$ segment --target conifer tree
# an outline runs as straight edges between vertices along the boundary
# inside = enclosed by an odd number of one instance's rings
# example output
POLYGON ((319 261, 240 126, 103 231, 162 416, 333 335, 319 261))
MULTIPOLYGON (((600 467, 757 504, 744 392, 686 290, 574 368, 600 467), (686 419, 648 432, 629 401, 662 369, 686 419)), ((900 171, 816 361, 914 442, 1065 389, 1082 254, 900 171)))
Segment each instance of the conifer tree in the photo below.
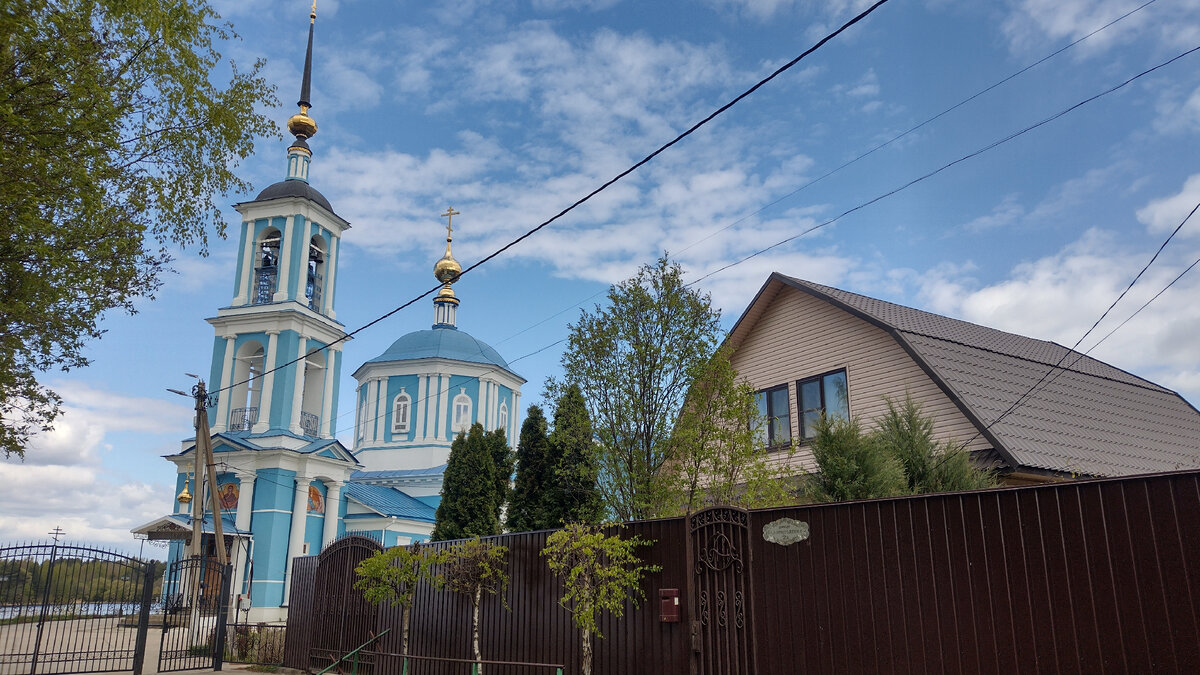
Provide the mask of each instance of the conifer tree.
POLYGON ((532 404, 528 409, 525 420, 522 425, 516 459, 516 480, 507 515, 507 529, 513 532, 522 532, 548 528, 544 498, 545 492, 553 482, 553 466, 550 462, 546 420, 542 408, 532 404))
POLYGON ((597 482, 596 449, 592 425, 585 400, 578 385, 569 384, 558 399, 554 416, 554 429, 549 438, 550 461, 553 476, 545 496, 546 527, 558 527, 571 523, 595 524, 601 520, 603 512, 602 501, 597 482))
POLYGON ((482 425, 475 423, 466 434, 460 433, 453 443, 443 479, 442 498, 437 510, 432 539, 437 541, 500 534, 500 528, 496 489, 496 464, 482 425))
POLYGON ((508 501, 511 491, 511 480, 514 469, 515 455, 509 447, 504 431, 501 429, 485 432, 483 440, 488 453, 493 463, 493 482, 494 510, 497 523, 500 523, 504 505, 508 501))

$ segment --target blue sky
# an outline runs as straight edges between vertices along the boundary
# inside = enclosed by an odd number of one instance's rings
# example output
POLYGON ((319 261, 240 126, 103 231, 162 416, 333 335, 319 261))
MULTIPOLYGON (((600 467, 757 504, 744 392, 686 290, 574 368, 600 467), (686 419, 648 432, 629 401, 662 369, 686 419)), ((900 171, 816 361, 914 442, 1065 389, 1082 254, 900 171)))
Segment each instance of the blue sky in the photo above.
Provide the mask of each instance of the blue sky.
MULTIPOLYGON (((779 0, 584 0, 380 2, 322 0, 318 5, 311 114, 319 124, 310 179, 353 226, 344 237, 336 302, 338 319, 354 329, 433 286, 432 264, 442 254, 445 207, 455 206, 455 255, 467 265, 575 201, 801 52, 869 2, 779 0)), ((1142 4, 1118 0, 1030 0, 990 3, 895 0, 610 190, 459 282, 459 326, 493 345, 528 379, 522 403, 539 403, 544 378, 555 373, 567 324, 615 283, 666 249, 679 258, 692 280, 859 205, 1200 45, 1200 1, 1160 0, 887 147, 806 188, 807 183, 1142 4)), ((1067 115, 819 230, 702 281, 730 326, 772 270, 1071 346, 1200 199, 1200 54, 1193 54, 1067 115)), ((66 398, 66 412, 57 429, 34 442, 24 463, 0 461, 0 539, 33 538, 60 524, 74 538, 136 548, 127 530, 168 511, 173 467, 158 456, 177 450, 192 423, 188 402, 164 390, 190 386, 184 371, 208 373, 213 333, 204 320, 231 299, 235 240, 214 240, 208 258, 182 250, 164 289, 135 316, 110 315, 105 338, 89 347, 92 367, 43 378, 66 398)), ((1193 272, 1095 350, 1094 355, 1200 401, 1200 272, 1193 272)), ((215 6, 243 37, 222 50, 240 64, 262 57, 284 107, 268 111, 281 125, 294 112, 307 34, 307 1, 221 1, 215 6)), ((340 430, 352 428, 353 369, 403 334, 432 324, 431 302, 425 299, 356 337, 345 349, 340 430)), ((1200 255, 1200 222, 1191 221, 1084 348, 1119 323, 1200 255)), ((284 177, 286 139, 266 139, 238 171, 260 189, 284 177)), ((229 194, 226 205, 254 197, 229 194)))

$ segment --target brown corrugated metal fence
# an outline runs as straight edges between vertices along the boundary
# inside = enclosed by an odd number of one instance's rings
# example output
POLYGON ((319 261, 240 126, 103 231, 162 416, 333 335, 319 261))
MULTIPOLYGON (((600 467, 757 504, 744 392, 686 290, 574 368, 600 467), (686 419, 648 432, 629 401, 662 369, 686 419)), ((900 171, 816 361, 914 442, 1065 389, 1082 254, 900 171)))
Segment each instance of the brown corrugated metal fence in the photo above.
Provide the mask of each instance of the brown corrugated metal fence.
MULTIPOLYGON (((823 673, 1200 672, 1200 471, 1141 477, 745 512, 723 509, 716 514, 634 523, 626 531, 656 542, 642 550, 646 561, 663 566, 642 585, 649 601, 619 621, 604 621, 605 640, 596 641, 596 673, 750 673, 823 673), (763 539, 763 526, 787 518, 807 524, 808 538, 785 546, 763 539), (659 588, 680 588, 683 622, 660 624, 657 602, 659 588), (748 518, 743 537, 739 518, 748 518)), ((534 532, 495 538, 510 549, 508 611, 496 597, 484 600, 482 650, 487 659, 567 664, 567 673, 577 672, 579 643, 566 611, 556 605, 561 589, 539 554, 548 533, 534 532)), ((469 601, 459 595, 422 588, 413 608, 411 651, 416 655, 470 658, 469 601)), ((300 668, 312 633, 326 631, 343 617, 323 612, 313 616, 298 593, 319 584, 316 566, 301 558, 296 563, 288 631, 287 665, 300 668)), ((399 611, 381 607, 376 629, 393 628, 377 651, 399 652, 399 611)), ((515 668, 490 668, 489 673, 536 673, 515 668)), ((452 672, 423 665, 419 673, 452 672)), ((400 671, 381 661, 378 672, 400 671)))

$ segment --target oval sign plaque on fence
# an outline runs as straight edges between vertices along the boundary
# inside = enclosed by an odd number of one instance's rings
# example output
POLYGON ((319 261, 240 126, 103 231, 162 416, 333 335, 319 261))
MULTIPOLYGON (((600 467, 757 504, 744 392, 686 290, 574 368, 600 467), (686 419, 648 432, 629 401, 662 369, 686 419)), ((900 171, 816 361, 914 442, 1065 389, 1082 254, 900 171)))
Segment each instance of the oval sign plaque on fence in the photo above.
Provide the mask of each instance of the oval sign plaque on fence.
POLYGON ((790 545, 808 539, 810 532, 809 523, 788 518, 781 518, 766 524, 763 528, 763 538, 767 541, 784 546, 790 545))

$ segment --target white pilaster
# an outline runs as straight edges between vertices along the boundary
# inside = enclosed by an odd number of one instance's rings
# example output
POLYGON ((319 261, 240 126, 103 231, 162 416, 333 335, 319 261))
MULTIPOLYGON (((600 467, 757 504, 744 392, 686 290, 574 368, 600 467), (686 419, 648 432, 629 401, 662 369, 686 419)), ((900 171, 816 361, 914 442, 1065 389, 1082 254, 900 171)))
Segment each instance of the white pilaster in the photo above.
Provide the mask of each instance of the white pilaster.
POLYGON ((447 429, 447 440, 453 440, 453 433, 447 421, 447 417, 449 404, 449 376, 445 375, 438 375, 438 395, 437 404, 439 413, 436 427, 435 428, 435 440, 441 440, 441 433, 443 429, 447 429))
MULTIPOLYGON (((236 336, 227 336, 220 381, 212 388, 219 390, 230 386, 231 382, 236 336)), ((219 395, 216 417, 211 429, 212 433, 224 432, 228 426, 230 392, 221 392, 225 395, 219 395)))
POLYGON ((302 555, 307 514, 308 490, 311 478, 298 473, 296 477, 296 484, 285 573, 284 602, 288 602, 290 591, 293 563, 294 557, 302 555))
POLYGON ((416 427, 414 437, 417 441, 425 441, 427 436, 425 424, 427 405, 427 388, 426 384, 428 375, 423 374, 418 374, 418 389, 417 398, 414 402, 414 410, 416 427))
POLYGON ((340 492, 342 485, 339 481, 326 483, 327 489, 325 504, 325 515, 323 524, 322 543, 322 552, 333 540, 337 534, 337 529, 340 499, 340 492))
POLYGON ((491 393, 490 400, 489 422, 486 428, 490 430, 494 429, 498 423, 500 394, 499 385, 491 381, 490 386, 491 393))
POLYGON ((334 386, 334 375, 336 359, 336 354, 341 351, 335 347, 330 347, 325 350, 325 374, 322 401, 320 428, 321 438, 332 438, 331 428, 332 422, 332 409, 334 386))
POLYGON ((305 289, 307 282, 308 263, 311 243, 311 221, 306 219, 302 231, 297 231, 298 239, 296 245, 300 248, 301 253, 296 272, 296 277, 291 290, 291 297, 296 299, 303 304, 306 304, 305 289))
POLYGON ((513 404, 509 416, 509 424, 510 428, 508 436, 510 447, 517 448, 520 425, 519 426, 520 397, 520 393, 514 390, 513 397, 513 404))
POLYGON ((254 221, 243 222, 245 246, 242 252, 242 273, 238 280, 232 305, 237 306, 246 304, 250 301, 252 281, 254 277, 254 268, 255 256, 258 247, 254 231, 254 221))
POLYGON ((305 381, 306 368, 307 338, 301 334, 298 341, 297 352, 295 358, 299 360, 294 364, 296 368, 296 374, 293 389, 293 398, 291 410, 290 430, 296 434, 302 434, 303 431, 300 426, 300 414, 302 405, 305 381))
POLYGON ((477 416, 477 422, 484 426, 487 430, 486 406, 489 390, 489 381, 481 377, 478 380, 478 388, 479 394, 476 406, 477 416))
MULTIPOLYGON (((255 474, 238 472, 237 476, 239 483, 239 495, 235 521, 236 528, 240 531, 246 532, 250 531, 253 502, 255 474)), ((236 595, 243 592, 242 588, 244 583, 245 561, 239 559, 234 570, 235 575, 233 588, 236 595)))
POLYGON ((376 398, 375 403, 376 413, 373 418, 374 434, 376 445, 384 443, 384 422, 386 415, 385 411, 387 403, 385 399, 387 387, 385 378, 378 378, 376 388, 376 398))
POLYGON ((340 240, 338 237, 331 237, 327 259, 326 268, 328 271, 322 298, 322 304, 325 314, 331 318, 336 318, 333 306, 334 292, 334 287, 336 279, 337 267, 336 263, 340 240))
POLYGON ((292 259, 294 216, 288 216, 286 220, 283 245, 280 257, 276 291, 273 297, 273 301, 280 302, 288 299, 288 285, 292 264, 292 259))
POLYGON ((252 430, 255 434, 267 431, 270 427, 270 417, 273 395, 279 331, 268 330, 268 345, 264 365, 265 375, 263 379, 263 387, 259 401, 259 421, 253 425, 252 430))

